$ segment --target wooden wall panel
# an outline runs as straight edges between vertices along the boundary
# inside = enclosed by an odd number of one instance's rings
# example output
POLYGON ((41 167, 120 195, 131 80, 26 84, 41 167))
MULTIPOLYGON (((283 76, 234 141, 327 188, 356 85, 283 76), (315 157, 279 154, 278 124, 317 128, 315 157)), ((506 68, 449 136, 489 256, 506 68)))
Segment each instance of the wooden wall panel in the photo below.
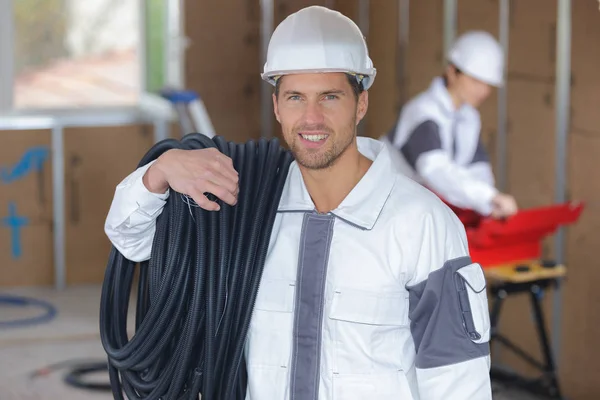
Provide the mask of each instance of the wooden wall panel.
MULTIPOLYGON (((567 258, 569 274, 564 286, 563 315, 563 335, 560 371, 564 390, 573 399, 594 399, 600 397, 600 385, 595 378, 595 361, 600 355, 594 336, 600 319, 594 305, 600 304, 600 296, 594 285, 599 270, 594 251, 600 246, 595 233, 600 225, 600 187, 593 175, 595 159, 600 156, 600 114, 596 111, 600 100, 600 79, 596 71, 600 55, 600 47, 591 43, 600 33, 597 4, 593 2, 573 2, 573 27, 572 58, 571 129, 568 153, 569 198, 585 200, 590 203, 581 221, 568 229, 567 258)), ((555 118, 556 4, 540 0, 511 2, 508 76, 508 190, 517 197, 521 207, 528 208, 554 203, 555 118)), ((442 65, 443 1, 430 1, 411 2, 408 83, 409 91, 414 95, 423 88, 442 65)), ((535 355, 540 355, 528 298, 522 296, 509 299, 503 312, 500 329, 516 342, 528 349, 535 355)), ((498 36, 498 0, 460 0, 458 14, 458 33, 471 29, 485 29, 498 36)), ((488 149, 494 159, 497 116, 497 102, 494 94, 480 109, 483 122, 482 134, 488 149)), ((501 361, 527 374, 533 371, 505 350, 499 353, 501 361)), ((548 319, 548 327, 552 326, 552 291, 548 291, 543 303, 548 319)), ((552 255, 553 251, 551 239, 545 242, 545 254, 552 255)))
POLYGON ((556 2, 549 2, 545 0, 536 0, 518 1, 512 0, 510 4, 509 65, 509 77, 514 80, 521 80, 551 83, 555 80, 556 44, 556 23, 557 7, 556 2))
MULTIPOLYGON (((101 283, 103 278, 110 247, 110 243, 104 233, 104 222, 117 184, 137 167, 138 162, 153 143, 152 127, 132 125, 120 127, 72 128, 65 129, 65 175, 66 253, 67 285, 101 283)), ((51 139, 50 131, 36 131, 0 132, 0 175, 2 188, 0 195, 0 287, 48 285, 54 285, 53 240, 52 225, 53 221, 51 139), (11 229, 9 218, 11 211, 14 217, 24 222, 20 230, 11 229)))
POLYGON ((217 134, 225 137, 230 140, 241 141, 260 137, 260 89, 262 64, 260 58, 260 38, 259 34, 260 14, 259 2, 251 0, 185 0, 185 31, 190 43, 186 53, 186 85, 189 89, 197 91, 203 99, 217 134))
MULTIPOLYGON (((483 30, 488 32, 498 39, 499 31, 499 0, 462 0, 458 2, 457 21, 457 36, 467 31, 476 30, 483 30)), ((489 98, 483 103, 479 109, 481 116, 482 124, 481 137, 492 160, 492 166, 495 167, 496 163, 496 150, 498 103, 497 90, 493 90, 489 98)))
POLYGON ((370 14, 368 43, 372 59, 377 70, 377 74, 373 85, 369 92, 369 108, 365 135, 378 138, 384 135, 395 126, 400 109, 399 104, 400 95, 398 83, 398 70, 397 66, 398 48, 398 26, 399 4, 395 1, 382 7, 380 2, 373 2, 370 10, 370 14))
POLYGON ((568 278, 564 286, 562 345, 561 360, 561 378, 572 399, 600 399, 600 383, 596 375, 597 361, 600 357, 600 348, 597 344, 597 333, 600 329, 600 292, 595 284, 600 280, 600 263, 596 254, 600 244, 598 232, 600 225, 600 181, 595 175, 597 161, 600 157, 600 114, 597 109, 600 104, 600 77, 597 72, 600 59, 600 46, 596 45, 600 33, 598 3, 572 1, 572 51, 571 124, 568 153, 568 194, 571 199, 585 201, 587 205, 581 220, 567 230, 566 254, 569 270, 568 278))
POLYGON ((52 202, 50 132, 42 130, 36 131, 0 131, 0 287, 31 285, 47 285, 53 283, 52 262, 52 202))
POLYGON ((443 0, 419 0, 421 1, 410 1, 409 41, 406 58, 406 71, 407 95, 411 98, 429 87, 433 78, 442 73, 445 64, 443 53, 443 0))
POLYGON ((135 169, 143 156, 153 144, 153 132, 150 126, 128 125, 130 126, 88 128, 71 128, 65 130, 65 163, 67 236, 67 284, 102 283, 110 249, 110 243, 104 232, 104 224, 117 184, 135 169))

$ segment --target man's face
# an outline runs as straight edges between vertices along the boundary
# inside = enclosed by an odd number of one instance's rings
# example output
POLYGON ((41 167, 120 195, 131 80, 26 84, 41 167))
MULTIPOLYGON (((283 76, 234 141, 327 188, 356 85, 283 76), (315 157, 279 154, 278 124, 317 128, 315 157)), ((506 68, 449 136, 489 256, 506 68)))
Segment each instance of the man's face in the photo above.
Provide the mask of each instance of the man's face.
POLYGON ((462 74, 459 78, 460 91, 465 102, 476 108, 478 108, 489 96, 491 94, 492 88, 491 86, 483 82, 466 75, 462 74))
POLYGON ((448 71, 449 84, 455 89, 455 91, 459 96, 462 101, 476 108, 477 108, 488 98, 493 88, 488 84, 471 77, 463 73, 458 73, 450 67, 448 71))
POLYGON ((350 146, 354 141, 356 134, 356 126, 365 115, 368 103, 368 95, 366 91, 360 94, 358 102, 345 73, 315 73, 313 74, 293 74, 282 77, 278 96, 273 95, 274 111, 277 119, 281 125, 284 138, 299 164, 306 168, 316 170, 330 167, 350 146))

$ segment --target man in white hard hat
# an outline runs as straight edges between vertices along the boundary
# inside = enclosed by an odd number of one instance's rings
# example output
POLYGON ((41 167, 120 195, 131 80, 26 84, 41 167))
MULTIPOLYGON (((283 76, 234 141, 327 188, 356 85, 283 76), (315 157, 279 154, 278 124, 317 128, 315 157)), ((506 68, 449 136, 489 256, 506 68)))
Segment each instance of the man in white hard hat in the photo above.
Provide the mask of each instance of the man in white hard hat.
POLYGON ((504 57, 502 47, 489 33, 481 31, 471 31, 459 36, 447 54, 448 65, 443 76, 434 78, 429 88, 415 97, 404 106, 395 127, 383 141, 389 141, 396 150, 396 161, 403 173, 426 186, 455 207, 472 210, 482 215, 503 218, 517 213, 517 205, 513 196, 499 192, 495 186, 495 181, 487 153, 480 140, 481 120, 477 109, 490 95, 492 88, 503 85, 504 57))
MULTIPOLYGON (((378 140, 356 136, 356 127, 368 110, 368 93, 376 74, 363 36, 355 23, 340 13, 313 5, 289 16, 276 28, 270 42, 262 78, 274 85, 273 107, 286 141, 295 156, 279 206, 245 349, 248 378, 246 399, 259 400, 387 400, 470 400, 491 399, 489 340, 490 328, 484 276, 481 267, 470 260, 464 228, 456 216, 432 193, 395 170, 387 147, 378 140)), ((237 204, 237 176, 230 159, 213 150, 169 150, 151 164, 138 169, 119 184, 104 229, 115 247, 131 261, 149 260, 156 220, 171 189, 191 196, 203 209, 218 210, 217 204, 208 200, 202 193, 211 192, 230 205, 237 204)))

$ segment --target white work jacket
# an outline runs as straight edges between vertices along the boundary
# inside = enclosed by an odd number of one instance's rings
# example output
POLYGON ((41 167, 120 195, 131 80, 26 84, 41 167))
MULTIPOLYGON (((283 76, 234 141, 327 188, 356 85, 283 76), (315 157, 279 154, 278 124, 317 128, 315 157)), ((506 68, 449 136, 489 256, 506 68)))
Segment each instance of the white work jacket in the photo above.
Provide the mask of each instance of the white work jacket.
MULTIPOLYGON (((394 170, 388 148, 376 139, 358 137, 359 152, 374 161, 369 170, 337 209, 325 214, 317 213, 297 164, 292 164, 278 209, 245 349, 248 372, 247 400, 487 400, 491 399, 489 343, 490 326, 484 276, 481 267, 470 260, 464 228, 457 218, 433 193, 394 170)), ((124 256, 135 261, 149 260, 156 219, 169 193, 159 196, 149 192, 141 182, 147 166, 137 170, 119 184, 105 224, 106 235, 124 256)))
POLYGON ((429 188, 451 204, 461 208, 472 209, 487 217, 492 211, 492 199, 497 193, 488 155, 481 142, 480 137, 481 124, 479 112, 474 108, 466 104, 456 109, 441 77, 436 77, 428 89, 417 96, 404 106, 394 129, 382 140, 397 150, 393 156, 396 164, 404 174, 429 188))

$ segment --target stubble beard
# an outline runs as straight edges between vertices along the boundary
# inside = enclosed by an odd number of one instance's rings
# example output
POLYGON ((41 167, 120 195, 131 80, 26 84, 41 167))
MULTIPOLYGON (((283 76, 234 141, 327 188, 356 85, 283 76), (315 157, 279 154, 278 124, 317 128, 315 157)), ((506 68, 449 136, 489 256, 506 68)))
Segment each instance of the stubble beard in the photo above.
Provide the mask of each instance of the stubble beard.
POLYGON ((356 118, 353 118, 349 125, 345 127, 343 131, 338 135, 330 135, 327 141, 334 141, 326 144, 327 149, 309 149, 303 148, 298 137, 299 130, 293 129, 294 139, 290 147, 290 149, 295 158, 296 162, 301 166, 310 170, 322 170, 332 167, 340 157, 351 145, 356 135, 356 118))

